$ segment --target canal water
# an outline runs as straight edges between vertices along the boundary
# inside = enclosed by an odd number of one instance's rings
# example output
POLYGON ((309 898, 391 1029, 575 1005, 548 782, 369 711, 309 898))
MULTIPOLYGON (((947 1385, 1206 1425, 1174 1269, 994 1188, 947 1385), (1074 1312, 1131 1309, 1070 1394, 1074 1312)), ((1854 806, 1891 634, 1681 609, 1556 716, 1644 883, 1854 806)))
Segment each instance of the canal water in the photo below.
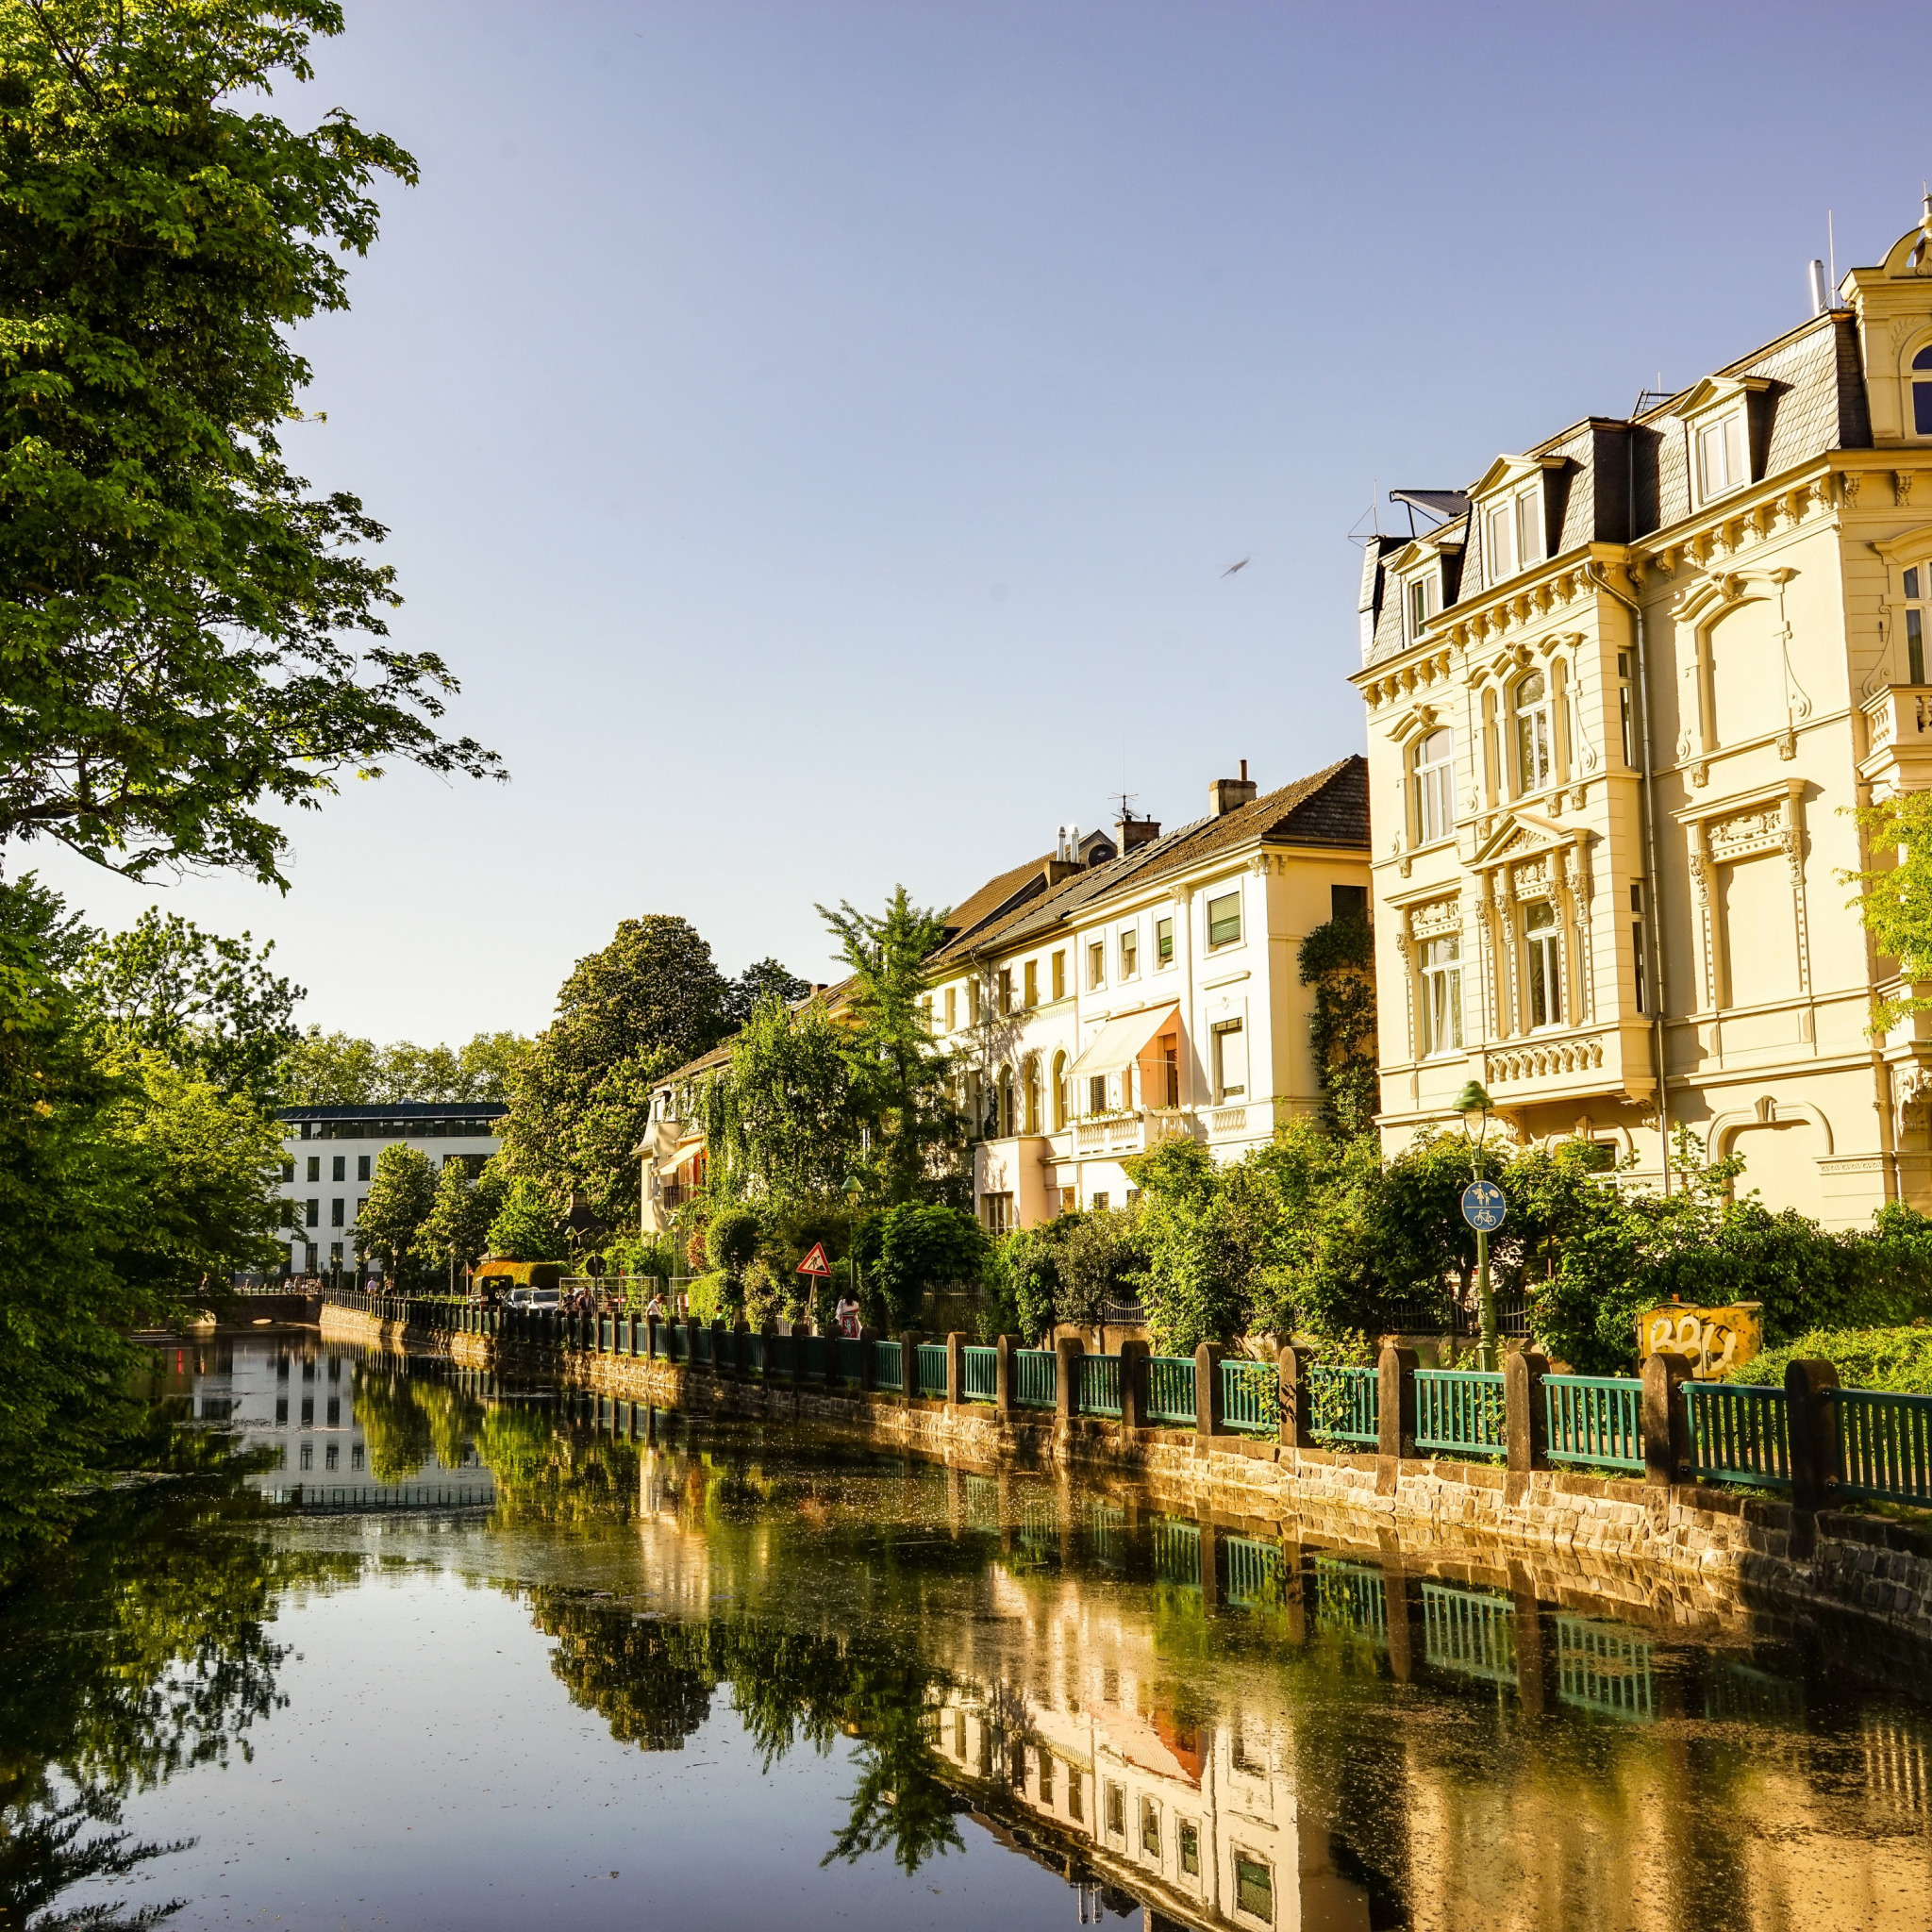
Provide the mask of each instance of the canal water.
POLYGON ((1129 1485, 965 1473, 782 1428, 702 1424, 417 1360, 358 1355, 291 1331, 180 1344, 158 1361, 157 1395, 195 1424, 192 1474, 121 1490, 92 1524, 0 1600, 0 1924, 240 1926, 1174 1926, 1269 1928, 1924 1928, 1932 1923, 1932 1673, 1867 1633, 1739 1616, 1704 1635, 1571 1591, 1556 1602, 1334 1540, 1238 1532, 1166 1509, 1129 1485))

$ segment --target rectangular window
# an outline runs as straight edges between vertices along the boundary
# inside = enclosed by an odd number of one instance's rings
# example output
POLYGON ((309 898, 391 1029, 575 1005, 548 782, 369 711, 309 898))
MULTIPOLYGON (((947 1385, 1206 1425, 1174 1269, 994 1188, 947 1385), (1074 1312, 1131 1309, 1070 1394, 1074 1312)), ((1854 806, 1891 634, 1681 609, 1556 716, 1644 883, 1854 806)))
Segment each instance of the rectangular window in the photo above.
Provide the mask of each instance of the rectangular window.
POLYGON ((1368 922, 1368 889, 1363 886, 1331 883, 1331 920, 1360 924, 1368 922))
POLYGON ((966 1713, 962 1708, 956 1708, 954 1715, 954 1756, 963 1764, 966 1760, 968 1744, 966 1713))
POLYGON ((1432 571, 1411 581, 1407 586, 1408 639, 1412 642, 1420 638, 1431 618, 1437 613, 1438 575, 1432 571))
POLYGON ((1106 1829, 1109 1836, 1124 1838, 1125 1829, 1125 1795, 1123 1787, 1109 1781, 1106 1787, 1106 1829))
POLYGON ((278 1426, 286 1426, 289 1420, 289 1397, 280 1395, 275 1401, 275 1422, 278 1426))
POLYGON ((1488 543, 1488 582, 1493 584, 1512 575, 1516 569, 1513 537, 1513 512, 1510 505, 1503 502, 1489 510, 1486 522, 1488 543))
POLYGON ((1556 908, 1547 900, 1529 904, 1524 914, 1527 985, 1530 1024, 1533 1029, 1561 1024, 1563 1012, 1559 931, 1556 908))
POLYGON ((346 1177, 346 1156, 333 1156, 331 1166, 331 1180, 341 1183, 346 1177))
POLYGON ((1042 1751, 1039 1756, 1039 1800, 1042 1807, 1050 1808, 1054 1802, 1055 1774, 1055 1763, 1053 1758, 1042 1751))
POLYGON ((325 1470, 332 1472, 339 1469, 340 1444, 331 1443, 325 1446, 325 1470))
POLYGON ((957 989, 948 987, 944 994, 944 1016, 945 1029, 949 1033, 957 1028, 957 989))
POLYGON ((1208 901, 1206 909, 1208 923, 1208 944, 1211 949, 1240 941, 1241 936, 1241 897, 1238 890, 1208 901))
POLYGON ((1542 493, 1541 488, 1534 488, 1516 498, 1516 561, 1519 569, 1526 569, 1543 557, 1542 493))
POLYGON ((1172 964, 1174 957, 1174 918, 1168 917, 1156 921, 1157 961, 1159 966, 1168 966, 1172 964))
POLYGON ((1090 943, 1088 949, 1088 973, 1087 981, 1089 991, 1098 988, 1104 983, 1104 942, 1096 941, 1090 943))
POLYGON ((320 1225, 320 1199, 310 1198, 304 1202, 304 1214, 305 1225, 308 1227, 316 1227, 320 1225))
POLYGON ((313 1469, 313 1444, 305 1441, 299 1448, 299 1468, 306 1472, 313 1469))
POLYGON ((311 1428, 314 1424, 314 1397, 310 1395, 301 1398, 299 1416, 300 1425, 305 1428, 311 1428))
POLYGON ((1700 495, 1706 502, 1748 481, 1743 416, 1740 410, 1701 427, 1696 437, 1700 495))
POLYGON ((1001 968, 997 974, 997 1009, 1001 1015, 1009 1015, 1013 1010, 1013 976, 1010 969, 1001 968))
POLYGON ((1426 941, 1422 950, 1422 983, 1423 1057, 1429 1057, 1462 1050, 1462 1012, 1458 936, 1452 934, 1426 941))
POLYGON ((1448 837, 1454 829, 1454 733, 1446 727, 1429 733, 1419 741, 1413 756, 1414 790, 1414 832, 1418 843, 1424 844, 1448 837))
POLYGON ((1026 1008, 1031 1009, 1039 1005, 1038 961, 1030 959, 1024 962, 1023 972, 1024 1002, 1026 1008))
POLYGON ((1089 1112, 1094 1114, 1108 1112, 1107 1079, 1104 1074, 1090 1075, 1089 1086, 1089 1112))
POLYGON ((356 1218, 358 1223, 361 1218, 366 1208, 366 1197, 358 1197, 356 1206, 356 1218))
POLYGON ((339 1427, 341 1424, 341 1397, 333 1396, 326 1399, 325 1414, 326 1426, 332 1428, 339 1427))
POLYGON ((1160 1854, 1160 1825, 1158 1809, 1154 1800, 1143 1797, 1141 1833, 1142 1852, 1158 1859, 1160 1854))
POLYGON ((1130 979, 1138 974, 1138 927, 1129 927, 1122 931, 1119 936, 1121 976, 1123 980, 1130 979))
POLYGON ((365 1452, 363 1444, 352 1445, 351 1457, 351 1472, 361 1472, 364 1467, 365 1452))
POLYGON ((371 1157, 367 1155, 358 1156, 357 1177, 358 1181, 368 1181, 371 1177, 371 1157))
POLYGON ((1241 1910, 1267 1923, 1274 1923, 1272 1872, 1268 1866, 1237 1850, 1235 1856, 1236 1903, 1241 1910))
POLYGON ((983 1224, 990 1235, 1000 1236, 1009 1231, 1014 1224, 1013 1212, 1013 1195, 1009 1192, 987 1194, 983 1196, 983 1224))
POLYGON ((1918 686, 1925 684, 1925 659, 1922 610, 1913 607, 1906 611, 1908 683, 1918 686))
POLYGON ((1110 1204, 1110 1194, 1104 1190, 1093 1193, 1090 1199, 1090 1208, 1094 1211, 1107 1211, 1110 1204))
MULTIPOLYGON (((928 1036, 932 1035, 934 1024, 934 1009, 932 997, 928 994, 923 997, 921 1004, 921 1010, 924 1029, 928 1036)), ((446 1157, 444 1165, 450 1159, 458 1157, 446 1157)))
POLYGON ((320 1182, 321 1177, 321 1157, 308 1157, 307 1164, 307 1180, 311 1184, 320 1182))
POLYGON ((1234 1021, 1215 1024, 1212 1029, 1214 1076, 1217 1101, 1223 1102, 1244 1095, 1247 1083, 1247 1052, 1242 1022, 1234 1021))
POLYGON ((345 1224, 345 1201, 341 1197, 336 1197, 331 1201, 330 1213, 330 1226, 335 1227, 342 1227, 345 1224))
POLYGON ((975 976, 967 984, 969 1017, 969 1024, 976 1026, 980 1020, 980 982, 975 976))
POLYGON ((1083 1821, 1083 1776, 1078 1771, 1070 1767, 1067 1790, 1067 1807, 1069 1818, 1076 1823, 1083 1821))
POLYGON ((1054 953, 1051 958, 1051 995, 1053 1000, 1058 1001, 1064 997, 1066 992, 1066 952, 1062 950, 1054 953))
POLYGON ((281 1180, 285 1183, 293 1183, 295 1176, 295 1162, 291 1159, 283 1160, 281 1171, 281 1180))
POLYGON ((1181 1869, 1186 1874, 1198 1876, 1200 1872, 1199 1841, 1198 1829, 1195 1824, 1184 1821, 1179 1824, 1177 1830, 1181 1869))

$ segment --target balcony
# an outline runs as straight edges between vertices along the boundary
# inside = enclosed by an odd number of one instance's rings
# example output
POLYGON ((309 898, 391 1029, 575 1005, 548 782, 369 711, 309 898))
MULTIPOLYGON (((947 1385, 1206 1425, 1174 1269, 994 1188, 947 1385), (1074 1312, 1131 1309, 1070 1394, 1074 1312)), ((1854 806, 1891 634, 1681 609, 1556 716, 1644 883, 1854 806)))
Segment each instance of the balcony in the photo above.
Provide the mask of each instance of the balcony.
POLYGON ((1932 686, 1893 685, 1881 688, 1861 701, 1868 721, 1869 751, 1857 769, 1866 779, 1884 790, 1911 791, 1932 787, 1932 686))
POLYGON ((1647 1026, 1638 1025, 1572 1029, 1496 1042, 1482 1049, 1483 1084, 1500 1105, 1520 1105, 1540 1100, 1624 1092, 1635 1099, 1646 1098, 1655 1089, 1647 1026))
POLYGON ((1192 1108, 1172 1108, 1082 1119, 1074 1124, 1074 1152, 1080 1157, 1124 1158, 1149 1151, 1170 1139, 1201 1137, 1200 1118, 1192 1108))

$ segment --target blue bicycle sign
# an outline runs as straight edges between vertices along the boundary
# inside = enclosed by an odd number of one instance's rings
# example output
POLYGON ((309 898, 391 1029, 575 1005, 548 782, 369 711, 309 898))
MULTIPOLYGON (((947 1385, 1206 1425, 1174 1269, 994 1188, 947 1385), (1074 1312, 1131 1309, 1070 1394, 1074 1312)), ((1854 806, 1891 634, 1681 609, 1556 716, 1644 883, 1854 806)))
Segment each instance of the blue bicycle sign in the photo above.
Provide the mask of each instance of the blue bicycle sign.
POLYGON ((1461 1198, 1461 1211, 1467 1224, 1480 1233, 1491 1233, 1503 1224, 1507 1208, 1507 1201, 1502 1190, 1491 1181, 1476 1180, 1464 1190, 1461 1198))

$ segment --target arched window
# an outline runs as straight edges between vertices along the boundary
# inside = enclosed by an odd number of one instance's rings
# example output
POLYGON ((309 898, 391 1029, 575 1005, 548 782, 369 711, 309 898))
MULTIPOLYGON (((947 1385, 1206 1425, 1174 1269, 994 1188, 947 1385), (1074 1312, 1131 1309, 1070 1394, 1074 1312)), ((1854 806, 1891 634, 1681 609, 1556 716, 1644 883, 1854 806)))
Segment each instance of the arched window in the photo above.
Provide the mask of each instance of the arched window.
POLYGON ((1008 1066, 1001 1069, 998 1080, 997 1138, 1008 1137, 1014 1132, 1014 1082, 1013 1070, 1008 1066))
POLYGON ((1052 1069, 1053 1116, 1054 1130, 1058 1131, 1066 1127, 1069 1107, 1067 1070, 1067 1056, 1063 1050, 1056 1054, 1052 1069))
POLYGON ((1030 1136, 1040 1134, 1041 1130, 1041 1097, 1040 1065, 1035 1056, 1026 1061, 1024 1077, 1024 1133, 1030 1136))
POLYGON ((1518 788, 1520 796, 1541 791, 1551 782, 1553 768, 1553 732, 1547 683, 1542 672, 1533 670, 1521 679, 1514 691, 1518 788))
POLYGON ((1453 828, 1454 733, 1445 726, 1429 733, 1418 742, 1413 755, 1413 785, 1415 834, 1418 843, 1425 844, 1449 836, 1453 828))
POLYGON ((1911 387, 1915 435, 1932 436, 1932 345, 1927 345, 1914 356, 1911 363, 1912 376, 1911 387))
POLYGON ((1559 929, 1556 908, 1547 900, 1530 903, 1524 909, 1524 923, 1529 1025, 1534 1029, 1560 1025, 1563 1018, 1562 983, 1559 929))

